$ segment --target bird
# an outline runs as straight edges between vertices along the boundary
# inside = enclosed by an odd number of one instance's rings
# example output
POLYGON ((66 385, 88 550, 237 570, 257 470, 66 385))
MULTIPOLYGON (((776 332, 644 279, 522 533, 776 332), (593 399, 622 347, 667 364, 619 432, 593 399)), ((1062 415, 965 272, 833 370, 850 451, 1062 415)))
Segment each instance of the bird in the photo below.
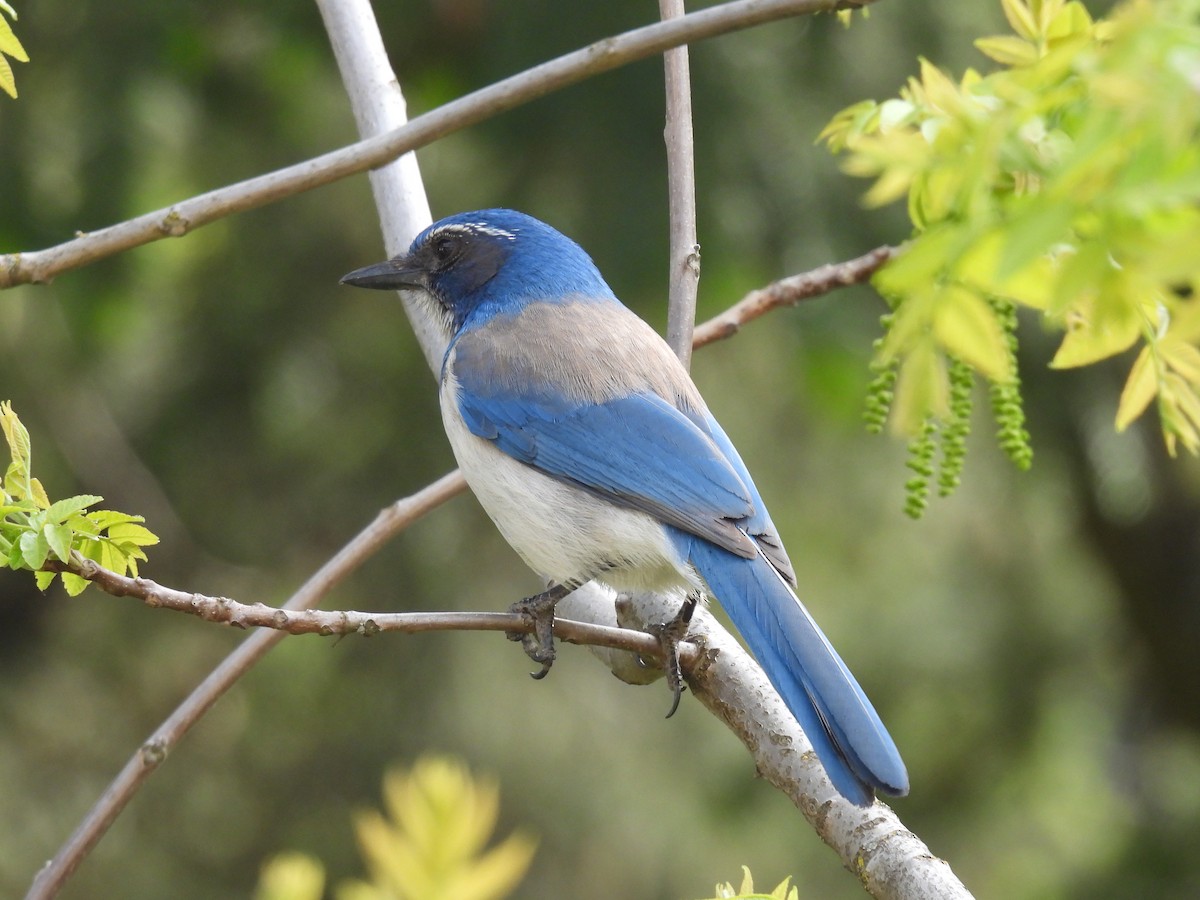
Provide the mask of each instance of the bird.
POLYGON ((909 790, 908 774, 895 743, 856 680, 796 594, 796 572, 744 461, 709 410, 685 367, 655 330, 620 302, 582 246, 531 215, 510 209, 483 209, 444 217, 418 234, 407 252, 343 276, 344 285, 411 292, 426 306, 447 344, 438 380, 444 430, 466 481, 503 536, 531 568, 554 584, 532 604, 541 612, 581 584, 595 579, 619 592, 636 590, 702 592, 718 601, 810 741, 834 788, 854 805, 869 806, 877 793, 903 797, 909 790))

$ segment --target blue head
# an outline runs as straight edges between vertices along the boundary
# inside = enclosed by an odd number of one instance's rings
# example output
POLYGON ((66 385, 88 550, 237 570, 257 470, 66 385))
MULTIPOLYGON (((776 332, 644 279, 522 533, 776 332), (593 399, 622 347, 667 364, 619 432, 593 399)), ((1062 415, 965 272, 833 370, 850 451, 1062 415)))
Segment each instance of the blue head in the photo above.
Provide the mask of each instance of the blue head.
POLYGON ((433 302, 449 338, 469 325, 477 325, 495 315, 515 313, 529 303, 539 301, 559 302, 568 300, 613 299, 613 294, 588 255, 579 245, 550 226, 526 214, 507 209, 489 209, 452 215, 432 224, 416 237, 407 254, 350 273, 341 279, 343 283, 369 288, 419 291, 433 302))

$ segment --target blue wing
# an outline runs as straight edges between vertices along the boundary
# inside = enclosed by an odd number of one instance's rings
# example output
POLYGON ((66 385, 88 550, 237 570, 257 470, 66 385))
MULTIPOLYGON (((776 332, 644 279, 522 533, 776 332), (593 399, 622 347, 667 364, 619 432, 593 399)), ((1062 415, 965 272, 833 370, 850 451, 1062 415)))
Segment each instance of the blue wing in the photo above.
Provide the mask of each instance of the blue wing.
POLYGON ((468 428, 509 455, 555 477, 567 480, 622 506, 638 509, 745 558, 758 554, 754 544, 736 523, 755 514, 755 495, 711 437, 695 420, 655 393, 638 393, 599 403, 574 403, 552 393, 498 395, 468 372, 458 373, 457 406, 468 428))

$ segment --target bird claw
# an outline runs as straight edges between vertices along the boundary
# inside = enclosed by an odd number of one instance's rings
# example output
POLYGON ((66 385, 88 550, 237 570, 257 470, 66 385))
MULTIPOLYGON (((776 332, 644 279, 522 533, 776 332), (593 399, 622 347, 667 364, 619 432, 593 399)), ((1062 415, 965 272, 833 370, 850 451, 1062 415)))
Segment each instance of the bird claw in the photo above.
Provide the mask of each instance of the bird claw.
POLYGON ((675 617, 667 622, 648 626, 647 631, 658 641, 663 659, 663 665, 666 675, 667 684, 672 693, 672 702, 666 718, 671 718, 678 709, 682 694, 686 687, 679 658, 679 644, 686 640, 691 620, 699 599, 695 593, 689 593, 675 617))
POLYGON ((543 592, 513 603, 509 611, 523 616, 533 627, 533 632, 506 632, 507 639, 520 642, 527 656, 541 667, 540 671, 529 673, 536 680, 541 680, 547 675, 556 657, 553 635, 554 612, 557 602, 571 592, 572 588, 556 583, 543 592))

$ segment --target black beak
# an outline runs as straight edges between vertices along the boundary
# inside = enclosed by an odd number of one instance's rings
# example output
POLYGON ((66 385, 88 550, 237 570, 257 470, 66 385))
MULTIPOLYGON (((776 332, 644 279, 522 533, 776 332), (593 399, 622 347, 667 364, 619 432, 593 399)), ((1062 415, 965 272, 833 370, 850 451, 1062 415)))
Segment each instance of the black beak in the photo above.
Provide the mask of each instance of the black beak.
POLYGON ((342 277, 340 283, 364 288, 400 290, 405 289, 422 289, 426 287, 425 275, 420 269, 412 265, 408 257, 399 256, 392 259, 355 270, 342 277))

